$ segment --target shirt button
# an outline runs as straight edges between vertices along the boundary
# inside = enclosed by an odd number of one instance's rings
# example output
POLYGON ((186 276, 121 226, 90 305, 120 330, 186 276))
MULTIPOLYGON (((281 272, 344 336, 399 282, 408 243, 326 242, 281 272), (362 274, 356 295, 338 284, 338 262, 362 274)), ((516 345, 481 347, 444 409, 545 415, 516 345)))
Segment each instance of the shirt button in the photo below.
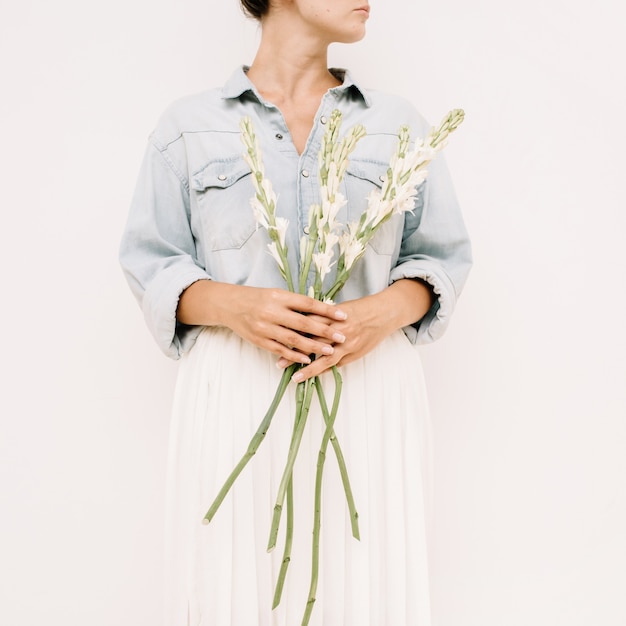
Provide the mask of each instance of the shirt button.
POLYGON ((221 175, 218 175, 218 180, 223 181, 225 181, 227 177, 227 176, 223 174, 219 174, 221 175))
POLYGON ((283 139, 283 135, 279 133, 278 132, 275 136, 275 137, 277 140, 281 140, 283 139))
POLYGON ((308 178, 309 177, 309 173, 308 170, 304 169, 305 170, 302 170, 301 174, 304 178, 308 178))
POLYGON ((386 178, 384 175, 380 175, 379 178, 379 179, 381 182, 385 182, 386 178))
POLYGON ((303 229, 304 234, 308 235, 310 231, 309 226, 305 226, 303 229))
POLYGON ((323 115, 320 119, 320 121, 322 124, 326 124, 327 122, 327 118, 324 116, 323 115))

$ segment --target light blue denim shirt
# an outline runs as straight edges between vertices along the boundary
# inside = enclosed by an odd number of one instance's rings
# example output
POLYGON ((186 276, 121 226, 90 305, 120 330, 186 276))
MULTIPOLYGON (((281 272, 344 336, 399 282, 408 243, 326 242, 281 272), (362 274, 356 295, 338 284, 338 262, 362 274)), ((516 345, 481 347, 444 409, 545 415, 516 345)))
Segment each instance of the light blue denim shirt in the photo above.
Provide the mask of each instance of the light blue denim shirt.
MULTIPOLYGON (((249 201, 254 192, 240 137, 239 124, 243 116, 250 116, 260 143, 265 170, 278 195, 277 214, 289 220, 287 240, 292 268, 298 268, 299 240, 307 223, 310 204, 319 201, 318 154, 326 123, 335 108, 343 112, 343 132, 360 122, 368 132, 352 154, 343 185, 348 204, 337 215, 340 222, 355 221, 366 208, 366 195, 382 182, 396 144, 399 127, 408 123, 413 138, 425 136, 430 127, 405 99, 361 88, 345 70, 331 70, 343 83, 324 95, 303 153, 299 156, 279 108, 263 99, 248 78, 245 67, 238 69, 223 87, 179 100, 165 112, 149 140, 120 249, 120 261, 129 284, 142 309, 150 331, 165 354, 176 359, 191 348, 201 328, 177 323, 176 311, 180 294, 196 280, 209 279, 250 286, 286 288, 274 260, 267 251, 267 233, 256 225, 249 201)), ((444 332, 471 265, 470 244, 444 160, 440 154, 430 165, 427 181, 420 186, 413 213, 395 216, 375 235, 336 301, 342 301, 378 292, 400 278, 420 278, 431 285, 437 298, 434 305, 420 322, 404 329, 411 342, 425 343, 437 339, 444 332)))

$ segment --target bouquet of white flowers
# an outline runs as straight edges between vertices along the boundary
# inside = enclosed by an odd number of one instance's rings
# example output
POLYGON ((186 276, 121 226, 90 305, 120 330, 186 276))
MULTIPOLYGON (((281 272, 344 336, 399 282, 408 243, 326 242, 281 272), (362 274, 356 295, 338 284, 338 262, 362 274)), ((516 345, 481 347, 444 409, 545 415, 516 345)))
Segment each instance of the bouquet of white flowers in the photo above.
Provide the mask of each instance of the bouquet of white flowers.
MULTIPOLYGON (((355 264, 364 254, 368 243, 382 225, 394 215, 413 210, 418 187, 427 177, 426 167, 438 152, 446 145, 448 136, 463 122, 464 111, 457 109, 450 112, 437 128, 433 128, 425 139, 415 141, 411 149, 409 128, 403 125, 399 131, 397 148, 390 161, 382 188, 373 190, 367 198, 367 208, 357 222, 344 225, 336 220, 338 212, 347 202, 340 189, 351 154, 358 142, 367 133, 361 125, 355 126, 340 140, 341 111, 333 110, 319 154, 320 203, 310 206, 307 233, 300 241, 300 266, 298 275, 297 292, 325 302, 331 302, 346 283, 355 264), (331 287, 324 291, 322 282, 336 262, 337 266, 336 278, 331 287), (316 271, 313 285, 306 291, 306 280, 312 265, 316 271)), ((317 394, 325 424, 325 429, 319 451, 316 473, 311 576, 309 594, 301 626, 307 626, 315 602, 319 565, 322 478, 328 443, 332 444, 339 467, 350 515, 353 536, 359 540, 358 514, 355 506, 345 461, 333 429, 340 402, 342 380, 337 367, 332 368, 335 384, 333 403, 329 409, 319 376, 296 385, 296 411, 290 447, 276 499, 268 544, 268 552, 275 548, 284 505, 286 500, 287 523, 283 558, 274 596, 273 609, 279 604, 290 558, 293 534, 293 469, 306 423, 313 394, 317 394)), ((286 239, 288 220, 276 216, 277 198, 270 181, 265 177, 260 148, 249 117, 241 121, 242 139, 246 149, 243 155, 250 167, 256 194, 250 201, 257 224, 267 231, 269 237, 268 250, 276 261, 289 291, 297 289, 288 262, 286 239)), ((209 523, 238 476, 257 450, 269 428, 273 417, 294 373, 302 366, 295 363, 285 369, 272 403, 241 460, 233 470, 213 502, 203 521, 209 523)))

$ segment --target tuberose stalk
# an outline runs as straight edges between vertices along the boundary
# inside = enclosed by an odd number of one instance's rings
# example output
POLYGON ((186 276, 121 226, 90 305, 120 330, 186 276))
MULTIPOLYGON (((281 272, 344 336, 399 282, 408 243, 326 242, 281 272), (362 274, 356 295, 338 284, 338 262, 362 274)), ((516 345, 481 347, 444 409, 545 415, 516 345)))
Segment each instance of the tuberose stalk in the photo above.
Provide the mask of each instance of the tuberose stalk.
POLYGON ((287 460, 279 487, 276 499, 267 550, 269 552, 275 548, 282 513, 282 509, 288 483, 291 479, 292 472, 304 431, 310 406, 313 390, 313 386, 310 380, 298 384, 305 386, 305 395, 297 422, 296 427, 289 451, 287 460))
POLYGON ((337 368, 333 366, 333 373, 335 380, 335 395, 332 410, 329 421, 328 420, 318 455, 315 490, 314 518, 312 548, 312 563, 310 587, 306 607, 302 622, 302 626, 308 626, 315 601, 319 575, 319 551, 321 520, 321 500, 323 471, 327 447, 332 434, 340 398, 342 382, 341 376, 337 368))
POLYGON ((285 545, 280 569, 273 600, 272 609, 275 609, 280 603, 283 589, 288 567, 290 562, 293 539, 294 506, 293 501, 293 479, 291 478, 288 484, 287 493, 287 522, 285 540, 285 545))
POLYGON ((289 384, 291 377, 299 364, 293 364, 284 371, 272 402, 261 423, 250 442, 246 452, 231 473, 227 479, 210 507, 203 520, 203 524, 209 524, 227 494, 237 478, 247 464, 254 455, 265 436, 271 424, 272 419, 289 384))
MULTIPOLYGON (((354 538, 360 541, 360 534, 358 520, 358 514, 355 504, 344 456, 338 439, 333 428, 330 437, 330 441, 332 445, 337 461, 349 511, 352 533, 354 538)), ((323 389, 321 384, 316 384, 316 388, 321 409, 326 425, 330 422, 331 416, 329 413, 323 389)), ((338 407, 334 404, 332 409, 336 415, 338 407)), ((335 402, 338 402, 338 397, 335 393, 335 402)))

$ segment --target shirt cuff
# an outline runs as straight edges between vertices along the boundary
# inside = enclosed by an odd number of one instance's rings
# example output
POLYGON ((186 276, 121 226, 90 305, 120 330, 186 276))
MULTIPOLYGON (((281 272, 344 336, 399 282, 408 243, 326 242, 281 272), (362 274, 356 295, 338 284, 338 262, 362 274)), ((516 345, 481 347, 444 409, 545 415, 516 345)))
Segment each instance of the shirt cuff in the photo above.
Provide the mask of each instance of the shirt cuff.
POLYGON ((456 304, 457 296, 453 283, 444 271, 439 267, 424 261, 409 261, 391 270, 389 284, 401 279, 421 279, 432 287, 435 298, 435 302, 423 318, 414 324, 404 327, 403 330, 409 340, 414 344, 423 344, 430 343, 440 338, 445 332, 456 304))
POLYGON ((198 280, 210 280, 210 276, 200 268, 194 265, 183 270, 179 267, 172 266, 159 273, 150 284, 145 293, 143 301, 143 311, 146 322, 160 349, 170 358, 178 359, 192 347, 203 327, 199 326, 190 326, 178 323, 176 317, 176 313, 180 296, 185 289, 198 280))

